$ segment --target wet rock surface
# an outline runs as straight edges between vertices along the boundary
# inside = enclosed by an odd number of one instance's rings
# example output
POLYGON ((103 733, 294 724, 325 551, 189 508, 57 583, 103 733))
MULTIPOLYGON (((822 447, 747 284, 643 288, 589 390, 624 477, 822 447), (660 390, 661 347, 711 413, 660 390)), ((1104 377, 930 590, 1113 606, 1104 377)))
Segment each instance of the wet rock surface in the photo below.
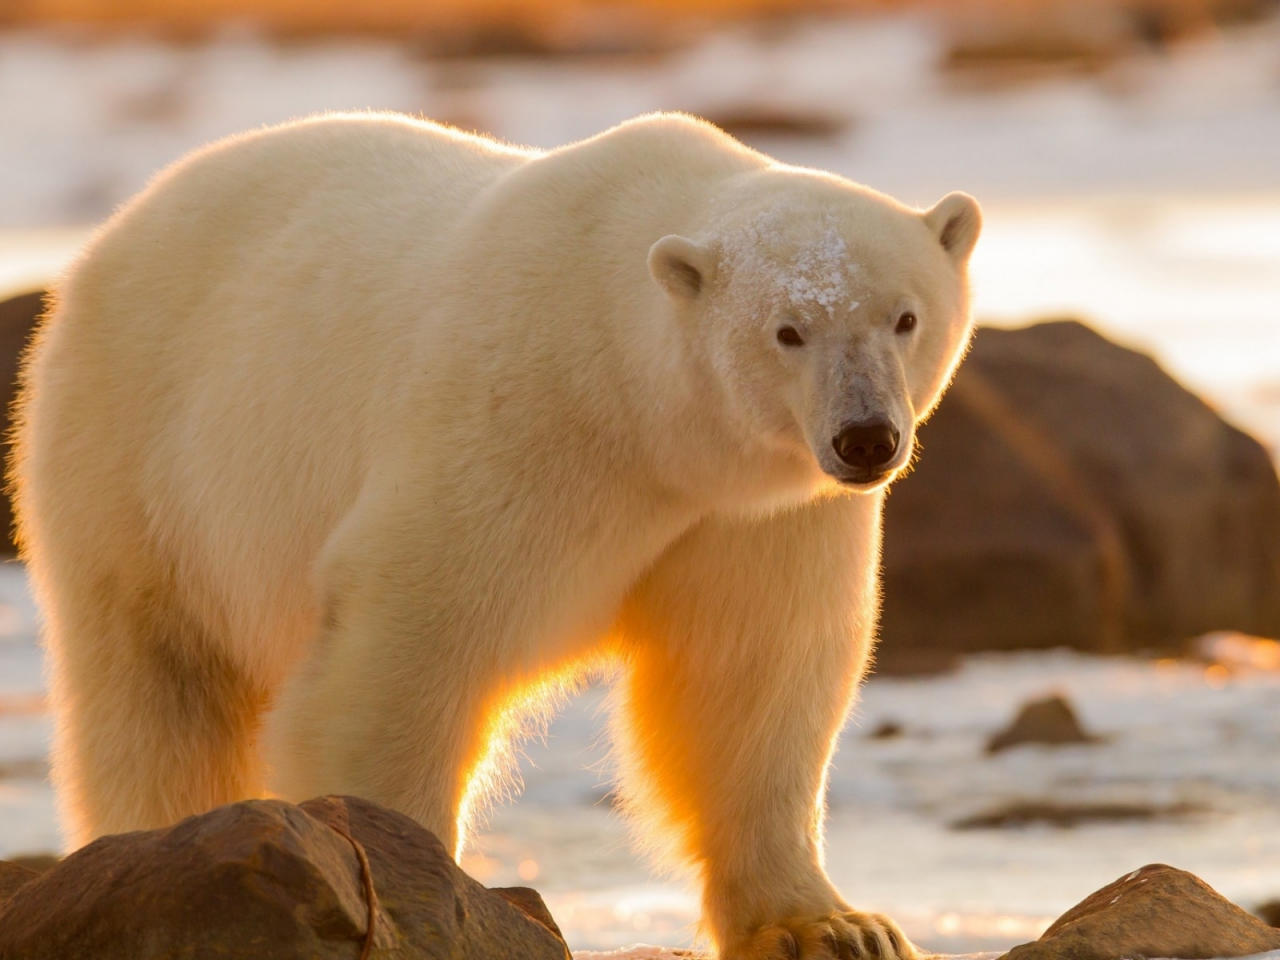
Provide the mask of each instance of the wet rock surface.
POLYGON ((992 754, 1023 745, 1047 745, 1092 744, 1101 742, 1101 738, 1086 733, 1070 703, 1059 694, 1025 704, 1009 726, 993 735, 986 744, 986 753, 992 754))
POLYGON ((1016 947, 1001 960, 1113 960, 1120 957, 1163 957, 1187 960, 1239 957, 1280 949, 1280 932, 1227 900, 1194 875, 1161 863, 1142 867, 1094 893, 1056 920, 1038 941, 1016 947))
POLYGON ((1217 629, 1280 637, 1280 524, 1280 483, 1266 450, 1166 374, 1150 357, 1110 342, 1079 322, 1058 320, 1018 330, 982 329, 937 413, 919 431, 919 460, 913 472, 895 483, 885 506, 884 605, 877 669, 887 673, 938 669, 968 651, 1066 647, 1088 651, 1179 650, 1185 639, 1217 629))
POLYGON ((27 960, 93 956, 98 960, 228 956, 271 958, 358 958, 370 938, 370 958, 509 960, 567 960, 568 950, 535 891, 490 891, 464 874, 436 838, 405 816, 356 798, 324 797, 296 806, 279 801, 248 801, 221 807, 167 829, 110 836, 93 842, 40 875, 12 864, 0 864, 0 959, 27 960))

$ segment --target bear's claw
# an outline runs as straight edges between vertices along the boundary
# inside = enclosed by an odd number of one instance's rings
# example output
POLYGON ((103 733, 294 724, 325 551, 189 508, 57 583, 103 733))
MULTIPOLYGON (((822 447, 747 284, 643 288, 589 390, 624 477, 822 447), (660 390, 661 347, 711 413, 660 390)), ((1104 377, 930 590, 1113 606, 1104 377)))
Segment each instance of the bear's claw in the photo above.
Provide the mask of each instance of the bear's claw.
POLYGON ((746 940, 721 952, 719 960, 917 960, 918 955, 914 947, 893 921, 882 915, 850 911, 830 914, 820 917, 791 919, 762 928, 746 940))

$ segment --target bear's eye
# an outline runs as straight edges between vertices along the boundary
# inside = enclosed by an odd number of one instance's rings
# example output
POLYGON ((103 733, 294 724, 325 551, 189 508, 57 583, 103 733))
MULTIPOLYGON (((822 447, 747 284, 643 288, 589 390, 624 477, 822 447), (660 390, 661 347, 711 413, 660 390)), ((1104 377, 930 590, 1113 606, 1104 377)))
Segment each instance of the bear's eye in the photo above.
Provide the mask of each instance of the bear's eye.
POLYGON ((902 334, 908 333, 916 327, 917 323, 917 316, 912 312, 908 311, 903 313, 898 319, 895 328, 895 333, 902 334))
POLYGON ((785 325, 778 329, 776 337, 778 342, 784 346, 793 347, 803 346, 805 342, 803 337, 796 328, 790 325, 785 325))

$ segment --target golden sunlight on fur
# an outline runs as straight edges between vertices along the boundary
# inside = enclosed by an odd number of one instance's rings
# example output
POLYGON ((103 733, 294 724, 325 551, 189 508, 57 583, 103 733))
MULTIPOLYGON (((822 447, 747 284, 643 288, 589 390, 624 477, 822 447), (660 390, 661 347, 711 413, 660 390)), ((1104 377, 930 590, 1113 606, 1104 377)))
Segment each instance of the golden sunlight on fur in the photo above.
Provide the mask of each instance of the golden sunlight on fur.
POLYGON ((648 115, 554 152, 517 148, 405 116, 350 114, 314 118, 218 142, 173 165, 99 231, 58 287, 59 300, 27 359, 11 472, 23 555, 43 610, 56 722, 52 772, 71 840, 162 825, 226 802, 273 793, 294 802, 329 793, 363 796, 414 818, 456 852, 490 802, 515 791, 514 752, 597 662, 618 665, 613 722, 621 804, 646 847, 701 878, 704 932, 732 960, 913 955, 890 921, 853 911, 824 872, 822 823, 828 763, 872 654, 883 495, 912 457, 916 428, 945 390, 971 336, 966 267, 982 222, 977 203, 958 192, 921 211, 831 174, 782 165, 687 115, 648 115))
POLYGON ((521 787, 517 767, 518 754, 521 744, 534 739, 545 738, 547 728, 555 713, 576 693, 580 692, 600 668, 595 659, 571 664, 510 691, 488 709, 486 726, 479 739, 483 746, 477 758, 460 776, 464 786, 456 820, 457 838, 453 855, 460 861, 470 838, 494 805, 514 799, 521 787))

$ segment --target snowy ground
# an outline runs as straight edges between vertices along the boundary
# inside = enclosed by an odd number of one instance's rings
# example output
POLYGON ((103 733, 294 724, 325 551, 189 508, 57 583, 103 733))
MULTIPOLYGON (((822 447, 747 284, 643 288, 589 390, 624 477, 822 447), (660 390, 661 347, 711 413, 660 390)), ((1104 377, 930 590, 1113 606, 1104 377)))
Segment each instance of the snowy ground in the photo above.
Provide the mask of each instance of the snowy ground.
MULTIPOLYGON (((64 263, 90 224, 189 147, 237 130, 322 109, 375 107, 417 111, 549 147, 659 106, 724 117, 763 108, 836 117, 836 132, 760 143, 784 159, 834 169, 919 205, 960 187, 983 200, 988 222, 972 268, 978 313, 1004 325, 1059 313, 1081 313, 1114 337, 1144 348, 1277 450, 1280 437, 1280 21, 1157 55, 1138 55, 1094 75, 1049 77, 1032 84, 974 86, 939 70, 943 40, 929 25, 910 19, 732 30, 663 57, 609 61, 428 61, 397 44, 340 42, 275 47, 242 31, 184 47, 134 38, 107 43, 56 33, 0 33, 0 293, 45 281, 64 263)), ((1246 907, 1280 894, 1280 670, 1209 671, 1190 664, 1105 660, 1053 653, 972 659, 953 677, 873 681, 841 749, 832 779, 828 870, 855 903, 894 914, 920 944, 944 951, 996 950, 1037 936, 1051 919, 1101 885, 1147 862, 1166 861, 1194 872, 1246 907), (1186 806, 1197 812, 1147 822, 961 831, 948 824, 1017 799, 1186 806), (1064 690, 1105 744, 1051 751, 1029 748, 987 758, 981 746, 1025 698, 1064 690), (903 724, 903 737, 874 741, 865 734, 887 719, 903 724)), ((465 866, 488 884, 530 882, 541 889, 576 950, 612 950, 634 941, 688 945, 697 906, 684 884, 648 875, 606 802, 595 690, 578 701, 527 756, 523 799, 499 810, 465 866)), ((50 791, 42 779, 49 726, 21 567, 0 567, 0 856, 60 847, 50 791)))
MULTIPOLYGON (((1036 937, 1052 919, 1096 888, 1147 862, 1168 862, 1197 873, 1229 897, 1250 905, 1275 896, 1280 887, 1280 763, 1274 762, 1280 738, 1280 672, 1244 671, 1224 678, 1188 664, 1106 660, 1056 653, 970 659, 958 675, 933 679, 882 679, 869 684, 855 723, 847 732, 831 778, 828 869, 835 881, 856 903, 892 914, 920 943, 937 950, 995 949, 1036 937), (1089 805, 1110 802, 1193 807, 1199 813, 1163 820, 1059 829, 954 830, 949 824, 1018 799, 1089 805), (1057 749, 1025 748, 986 758, 982 746, 1025 699, 1055 690, 1066 692, 1091 730, 1110 739, 1103 745, 1057 749), (865 734, 891 719, 907 731, 897 739, 871 740, 865 734)), ((504 864, 535 861, 539 886, 563 924, 597 943, 623 943, 631 936, 627 924, 646 939, 670 944, 695 914, 693 903, 676 885, 644 884, 625 852, 623 835, 575 767, 600 757, 592 750, 589 699, 554 726, 549 750, 531 749, 523 801, 498 813, 484 847, 496 860, 494 879, 513 879, 504 864), (570 819, 563 814, 575 804, 583 808, 570 819)))

